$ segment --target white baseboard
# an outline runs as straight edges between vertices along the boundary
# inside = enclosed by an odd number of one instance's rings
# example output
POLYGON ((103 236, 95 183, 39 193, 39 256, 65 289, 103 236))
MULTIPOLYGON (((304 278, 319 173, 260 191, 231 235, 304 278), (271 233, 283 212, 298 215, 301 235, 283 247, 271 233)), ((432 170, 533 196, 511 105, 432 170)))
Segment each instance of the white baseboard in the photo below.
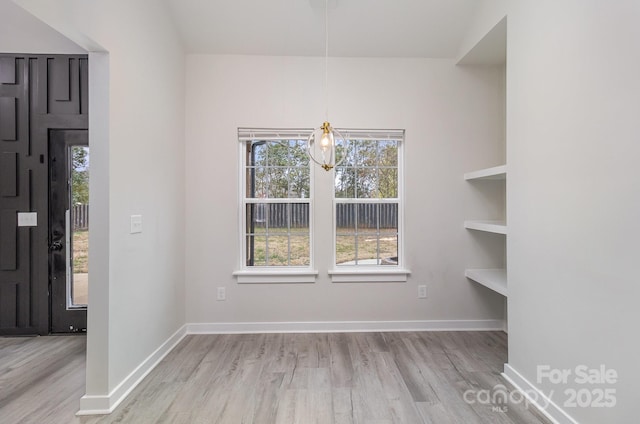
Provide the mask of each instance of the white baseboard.
POLYGON ((76 415, 97 415, 110 414, 128 395, 157 365, 187 334, 186 326, 182 326, 157 349, 150 355, 135 369, 115 388, 106 396, 84 395, 80 400, 80 409, 76 415))
POLYGON ((376 332, 407 331, 501 331, 504 326, 503 320, 426 320, 424 321, 339 321, 317 322, 246 322, 224 323, 190 323, 186 325, 188 334, 236 334, 259 333, 320 333, 343 332, 376 332))
POLYGON ((556 404, 546 395, 530 382, 516 370, 508 364, 505 364, 502 376, 527 398, 530 404, 534 406, 550 420, 555 424, 578 424, 578 422, 566 413, 561 407, 556 404))

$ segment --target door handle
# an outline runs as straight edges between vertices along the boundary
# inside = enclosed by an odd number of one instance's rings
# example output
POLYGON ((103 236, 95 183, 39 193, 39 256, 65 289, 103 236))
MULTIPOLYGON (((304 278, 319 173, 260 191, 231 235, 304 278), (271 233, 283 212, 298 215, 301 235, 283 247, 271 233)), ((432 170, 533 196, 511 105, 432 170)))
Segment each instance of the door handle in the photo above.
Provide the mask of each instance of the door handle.
POLYGON ((60 251, 63 249, 63 245, 62 242, 58 241, 54 241, 49 247, 51 251, 60 251))

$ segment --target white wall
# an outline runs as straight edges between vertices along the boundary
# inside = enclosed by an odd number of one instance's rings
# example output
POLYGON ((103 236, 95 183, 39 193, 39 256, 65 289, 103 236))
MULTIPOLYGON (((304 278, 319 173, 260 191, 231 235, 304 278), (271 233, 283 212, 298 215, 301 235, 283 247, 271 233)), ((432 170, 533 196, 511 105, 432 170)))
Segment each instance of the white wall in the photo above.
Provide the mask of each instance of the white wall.
POLYGON ((530 0, 510 3, 509 15, 507 69, 507 97, 509 263, 509 364, 548 395, 561 407, 567 399, 563 389, 614 388, 617 392, 617 406, 613 408, 563 408, 581 423, 637 423, 637 411, 640 344, 638 334, 640 287, 637 276, 640 230, 640 189, 638 173, 640 154, 640 77, 640 4, 634 1, 590 2, 579 0, 530 0), (548 382, 536 383, 538 365, 574 370, 577 365, 615 369, 619 376, 618 384, 578 385, 570 375, 568 385, 555 385, 548 382))
MULTIPOLYGON (((331 284, 326 274, 332 255, 330 234, 316 233, 316 264, 320 274, 315 284, 287 285, 238 285, 231 273, 238 268, 238 127, 314 127, 320 125, 325 115, 322 89, 324 67, 322 58, 306 58, 188 55, 187 60, 187 229, 187 323, 342 321, 460 320, 502 319, 502 297, 465 279, 464 270, 468 263, 480 261, 472 236, 463 227, 463 220, 484 212, 477 202, 471 201, 473 190, 463 179, 463 172, 499 164, 503 159, 503 73, 496 69, 473 69, 455 66, 452 60, 394 59, 331 59, 329 67, 330 119, 335 126, 358 128, 406 128, 406 243, 407 265, 413 271, 408 283, 331 284), (428 300, 417 299, 417 284, 428 284, 428 300), (227 301, 216 301, 217 286, 226 287, 227 301)), ((315 209, 331 214, 331 179, 321 170, 316 170, 316 184, 322 185, 315 209)))
POLYGON ((90 95, 90 144, 92 148, 92 199, 107 210, 92 210, 92 215, 101 219, 99 227, 91 229, 87 389, 87 395, 110 401, 108 395, 137 367, 185 323, 184 273, 184 54, 167 10, 162 3, 154 1, 55 1, 25 0, 20 3, 62 33, 90 51, 101 49, 106 53, 91 54, 90 95), (131 214, 143 215, 143 233, 129 234, 131 214))

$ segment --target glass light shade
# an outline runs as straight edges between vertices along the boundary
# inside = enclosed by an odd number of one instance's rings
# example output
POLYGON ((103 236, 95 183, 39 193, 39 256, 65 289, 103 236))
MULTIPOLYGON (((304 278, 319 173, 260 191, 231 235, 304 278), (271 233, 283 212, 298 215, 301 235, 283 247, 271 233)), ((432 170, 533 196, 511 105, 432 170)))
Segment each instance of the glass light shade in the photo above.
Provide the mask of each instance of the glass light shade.
POLYGON ((329 171, 341 163, 345 156, 344 154, 336 164, 336 140, 341 140, 346 141, 342 135, 338 131, 331 127, 330 122, 324 122, 322 126, 313 130, 307 141, 307 153, 310 159, 327 171, 329 171))
POLYGON ((326 151, 334 145, 334 138, 332 133, 328 131, 323 131, 320 141, 321 150, 326 151))

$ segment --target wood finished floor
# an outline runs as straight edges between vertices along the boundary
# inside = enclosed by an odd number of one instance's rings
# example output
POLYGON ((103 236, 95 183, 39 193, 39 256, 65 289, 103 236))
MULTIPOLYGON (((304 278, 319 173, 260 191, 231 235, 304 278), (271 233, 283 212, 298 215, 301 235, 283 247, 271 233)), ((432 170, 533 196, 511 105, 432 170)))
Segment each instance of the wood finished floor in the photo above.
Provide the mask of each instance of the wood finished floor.
POLYGON ((507 404, 504 412, 494 411, 490 405, 465 403, 463 395, 467 390, 492 390, 499 385, 509 386, 499 375, 506 360, 506 334, 499 332, 408 332, 404 333, 206 335, 188 335, 149 375, 112 414, 107 416, 75 417, 80 397, 84 394, 85 337, 0 338, 0 423, 80 424, 130 423, 211 424, 270 423, 397 424, 549 423, 539 412, 522 404, 507 404))

